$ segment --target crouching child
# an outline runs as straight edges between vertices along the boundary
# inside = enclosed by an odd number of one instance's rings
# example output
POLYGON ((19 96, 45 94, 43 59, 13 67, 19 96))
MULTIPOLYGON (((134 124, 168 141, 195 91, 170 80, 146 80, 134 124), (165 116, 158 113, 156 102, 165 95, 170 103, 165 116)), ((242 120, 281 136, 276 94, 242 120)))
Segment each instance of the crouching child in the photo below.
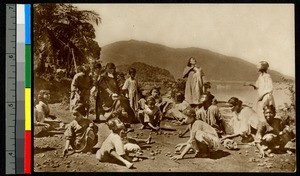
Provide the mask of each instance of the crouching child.
POLYGON ((63 156, 66 156, 70 147, 75 151, 73 152, 90 152, 95 144, 98 142, 98 135, 97 137, 98 127, 91 121, 93 120, 88 119, 82 115, 82 112, 84 112, 84 106, 80 103, 74 108, 73 112, 73 116, 76 118, 68 124, 66 125, 66 129, 64 133, 64 135, 66 139, 65 147, 63 151, 63 156))
POLYGON ((266 156, 272 157, 273 155, 274 150, 278 147, 279 150, 284 150, 285 145, 289 142, 289 139, 292 139, 291 134, 290 132, 289 134, 289 126, 285 126, 282 124, 282 120, 279 118, 275 117, 276 113, 275 107, 272 105, 267 105, 263 107, 264 118, 265 116, 265 121, 263 121, 258 124, 258 128, 257 133, 255 137, 255 142, 256 146, 260 153, 260 157, 264 158, 266 156))
POLYGON ((185 143, 181 143, 177 145, 176 146, 176 152, 181 152, 180 154, 181 155, 176 155, 171 158, 171 159, 176 160, 184 159, 182 158, 188 153, 191 148, 195 150, 196 154, 195 153, 195 157, 208 157, 211 151, 216 150, 218 149, 220 144, 219 140, 218 135, 215 129, 208 124, 200 120, 196 120, 196 115, 195 110, 191 108, 188 108, 182 112, 186 115, 185 119, 185 123, 189 125, 191 125, 190 132, 190 139, 185 143), (182 153, 181 151, 183 149, 182 153))

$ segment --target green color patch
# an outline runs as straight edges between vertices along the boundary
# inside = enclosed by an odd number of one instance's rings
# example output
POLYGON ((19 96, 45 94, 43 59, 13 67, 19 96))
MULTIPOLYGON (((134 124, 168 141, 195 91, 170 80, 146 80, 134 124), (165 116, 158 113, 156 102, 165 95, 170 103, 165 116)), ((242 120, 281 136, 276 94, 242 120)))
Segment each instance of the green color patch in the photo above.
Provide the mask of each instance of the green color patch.
POLYGON ((31 86, 31 45, 26 45, 25 48, 25 84, 26 88, 30 88, 31 86))

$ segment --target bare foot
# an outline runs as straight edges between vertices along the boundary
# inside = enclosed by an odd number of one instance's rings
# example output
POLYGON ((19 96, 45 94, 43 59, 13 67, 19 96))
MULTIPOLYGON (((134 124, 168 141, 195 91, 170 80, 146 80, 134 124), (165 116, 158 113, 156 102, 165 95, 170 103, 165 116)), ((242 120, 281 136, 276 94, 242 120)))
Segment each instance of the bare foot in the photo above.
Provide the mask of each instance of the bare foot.
POLYGON ((151 135, 150 134, 146 141, 147 144, 150 144, 152 139, 151 135))
POLYGON ((133 168, 134 164, 132 163, 128 163, 127 162, 126 167, 130 169, 133 168))
POLYGON ((141 130, 146 128, 145 127, 143 124, 140 128, 141 130))
POLYGON ((68 149, 64 149, 63 152, 63 157, 65 157, 67 155, 68 151, 68 149))

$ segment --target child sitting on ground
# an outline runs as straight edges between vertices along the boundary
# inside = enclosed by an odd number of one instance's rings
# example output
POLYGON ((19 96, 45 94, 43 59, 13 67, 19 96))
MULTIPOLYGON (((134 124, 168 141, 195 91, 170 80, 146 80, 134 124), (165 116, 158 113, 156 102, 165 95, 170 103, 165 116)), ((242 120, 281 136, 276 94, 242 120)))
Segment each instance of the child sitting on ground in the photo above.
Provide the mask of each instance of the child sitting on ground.
MULTIPOLYGON (((124 164, 127 168, 132 168, 134 163, 130 163, 131 159, 127 154, 125 150, 125 146, 124 145, 121 137, 120 134, 125 128, 124 124, 117 118, 112 115, 112 118, 107 121, 107 124, 110 130, 112 131, 102 144, 101 148, 97 151, 96 155, 96 159, 100 161, 101 162, 110 162, 115 160, 124 164)), ((131 146, 132 151, 133 150, 138 150, 140 149, 136 146, 131 146)))
POLYGON ((279 118, 275 117, 276 113, 275 107, 272 105, 265 105, 263 109, 265 120, 266 121, 263 121, 259 122, 257 132, 255 138, 255 143, 260 153, 260 157, 264 158, 266 156, 273 156, 272 151, 273 153, 277 146, 279 147, 278 149, 284 150, 285 145, 287 144, 292 137, 290 135, 289 130, 289 126, 285 126, 282 124, 282 120, 279 118))
POLYGON ((208 157, 211 151, 214 150, 218 149, 219 145, 219 140, 218 135, 215 129, 206 123, 200 120, 197 120, 195 110, 191 108, 186 108, 188 109, 184 110, 184 114, 186 115, 185 120, 186 124, 192 125, 191 126, 190 135, 190 139, 185 143, 181 143, 177 145, 176 146, 176 152, 179 152, 184 148, 180 155, 176 155, 171 158, 171 159, 176 160, 183 159, 183 158, 189 151, 192 147, 196 152, 195 158, 196 157, 208 157))
POLYGON ((74 109, 73 112, 73 116, 76 118, 66 126, 66 130, 64 134, 64 135, 66 139, 65 147, 63 151, 63 156, 66 156, 68 152, 69 147, 71 146, 74 151, 77 152, 87 152, 91 151, 93 146, 98 142, 98 135, 97 137, 98 127, 91 121, 93 120, 88 119, 81 114, 84 112, 84 108, 83 104, 79 103, 74 109))
POLYGON ((64 128, 64 124, 59 120, 58 120, 56 116, 52 115, 50 115, 50 109, 48 105, 48 104, 50 100, 50 91, 48 90, 40 90, 38 97, 39 102, 38 103, 35 107, 34 110, 34 122, 35 128, 34 135, 40 135, 44 132, 45 132, 56 129, 57 130, 65 129, 64 128))
POLYGON ((145 109, 139 114, 139 119, 142 124, 142 125, 140 129, 143 129, 147 127, 150 127, 152 130, 157 131, 161 128, 159 126, 162 118, 162 114, 159 108, 155 105, 156 103, 154 98, 150 96, 150 97, 147 98, 145 109))

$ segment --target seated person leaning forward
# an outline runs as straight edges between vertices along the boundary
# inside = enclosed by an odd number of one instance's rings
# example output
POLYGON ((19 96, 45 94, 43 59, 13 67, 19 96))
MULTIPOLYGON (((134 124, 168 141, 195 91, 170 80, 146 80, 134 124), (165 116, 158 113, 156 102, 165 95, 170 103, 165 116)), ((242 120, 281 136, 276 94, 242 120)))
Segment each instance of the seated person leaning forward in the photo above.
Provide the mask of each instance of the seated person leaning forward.
POLYGON ((191 108, 187 108, 187 109, 183 111, 186 116, 185 121, 187 124, 191 125, 190 135, 190 139, 185 143, 181 143, 177 145, 176 146, 176 151, 179 152, 183 149, 183 150, 180 155, 176 155, 171 158, 171 159, 176 160, 183 159, 183 158, 188 152, 192 147, 196 152, 195 158, 196 157, 208 157, 212 150, 217 150, 219 146, 219 140, 218 135, 215 129, 206 123, 200 120, 197 120, 196 117, 195 110, 191 108))
MULTIPOLYGON (((217 132, 219 137, 224 132, 224 128, 222 122, 222 117, 217 106, 212 104, 212 100, 214 99, 214 96, 209 93, 205 93, 201 95, 200 102, 200 106, 202 106, 201 108, 196 111, 196 119, 201 120, 213 127, 217 132)), ((190 127, 189 125, 186 130, 178 136, 181 137, 182 137, 189 131, 190 127)))
POLYGON ((254 135, 255 135, 258 128, 258 125, 260 121, 264 121, 265 119, 259 116, 252 108, 245 106, 243 106, 243 102, 237 98, 235 97, 231 97, 228 101, 228 102, 231 107, 232 112, 233 116, 230 122, 230 125, 233 129, 233 134, 228 135, 223 137, 221 140, 222 141, 226 139, 229 139, 234 138, 240 136, 242 137, 242 142, 250 142, 254 140, 254 135))

